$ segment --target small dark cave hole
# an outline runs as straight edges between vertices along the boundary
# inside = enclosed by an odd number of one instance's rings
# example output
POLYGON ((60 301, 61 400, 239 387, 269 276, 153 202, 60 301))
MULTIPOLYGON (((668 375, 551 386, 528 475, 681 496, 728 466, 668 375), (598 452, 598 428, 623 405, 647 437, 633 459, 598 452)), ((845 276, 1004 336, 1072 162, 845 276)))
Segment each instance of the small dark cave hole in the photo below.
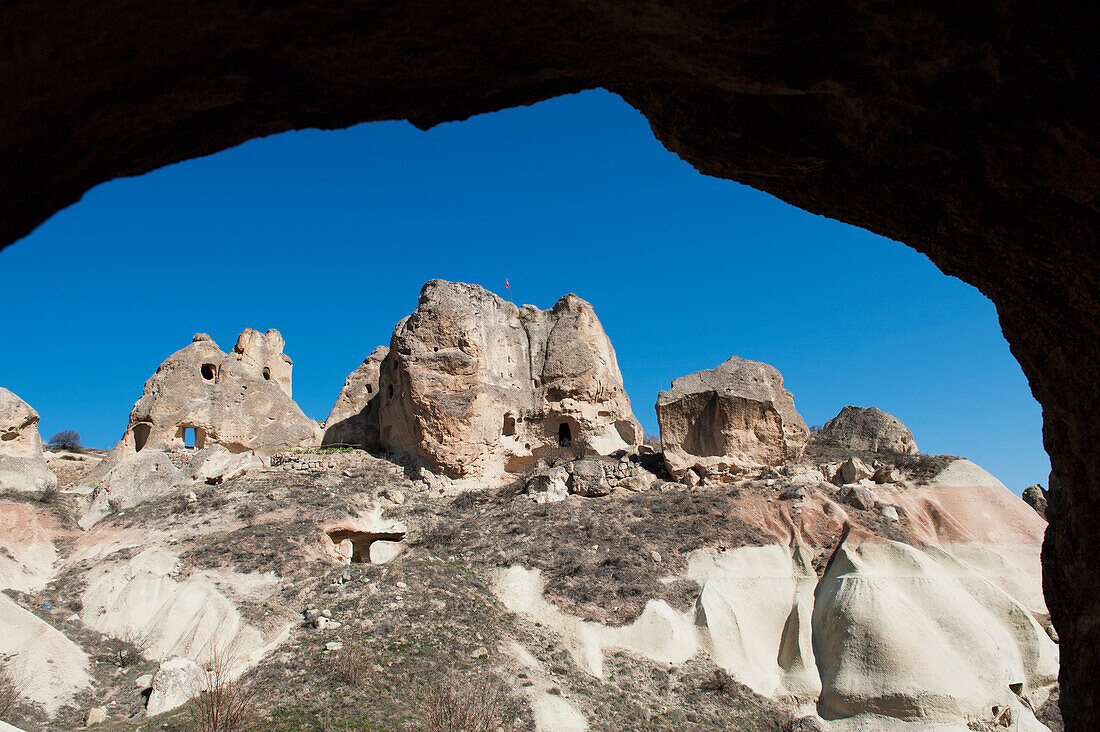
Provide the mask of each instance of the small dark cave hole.
POLYGON ((510 415, 505 415, 503 423, 502 434, 505 436, 514 436, 516 433, 516 420, 514 416, 510 415))
POLYGON ((200 372, 203 379, 208 381, 212 381, 215 379, 217 370, 215 365, 210 363, 203 363, 200 368, 200 372))
POLYGON ((270 374, 270 370, 268 367, 264 367, 262 371, 262 375, 265 380, 270 380, 271 376, 270 374))
POLYGON ((560 447, 569 447, 571 444, 571 429, 568 423, 562 423, 559 425, 558 432, 558 442, 560 447))

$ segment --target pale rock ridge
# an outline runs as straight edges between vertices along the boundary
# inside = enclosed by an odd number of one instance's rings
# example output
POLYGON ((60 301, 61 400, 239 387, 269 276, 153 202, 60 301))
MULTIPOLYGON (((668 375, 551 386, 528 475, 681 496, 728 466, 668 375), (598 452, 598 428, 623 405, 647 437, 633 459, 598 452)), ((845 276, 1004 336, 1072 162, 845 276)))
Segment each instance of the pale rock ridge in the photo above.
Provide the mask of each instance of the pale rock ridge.
POLYGON ((397 325, 380 376, 379 415, 382 447, 414 456, 423 467, 453 479, 469 478, 491 483, 534 464, 539 457, 565 448, 580 453, 608 454, 640 445, 643 431, 632 413, 613 348, 590 304, 573 294, 565 295, 548 311, 527 304, 519 308, 476 285, 433 280, 423 286, 416 311, 397 325))
POLYGON ((51 716, 61 707, 72 703, 77 693, 91 686, 89 658, 83 650, 58 630, 0 593, 0 661, 13 677, 24 683, 22 694, 31 701, 42 706, 43 710, 51 716))
POLYGON ((349 374, 325 423, 324 445, 356 445, 370 450, 379 447, 378 402, 374 400, 379 396, 380 370, 383 362, 389 352, 389 347, 378 345, 357 369, 349 374))
POLYGON ((915 455, 919 452, 911 431, 896 417, 874 407, 844 406, 838 415, 824 424, 819 436, 841 447, 853 450, 886 453, 898 453, 915 455))
POLYGON ((656 407, 666 465, 675 479, 693 483, 704 477, 712 482, 722 482, 737 474, 765 465, 778 465, 799 455, 809 437, 809 431, 795 407, 792 394, 784 388, 781 374, 771 365, 734 356, 714 369, 705 370, 674 379, 670 389, 659 393, 656 407))
POLYGON ((209 443, 220 443, 233 452, 252 451, 260 455, 298 447, 310 447, 320 443, 320 427, 307 417, 290 397, 290 362, 281 353, 282 337, 272 329, 266 334, 245 330, 238 341, 238 350, 226 355, 207 334, 196 334, 191 344, 168 357, 146 383, 142 395, 133 408, 125 435, 116 448, 137 452, 147 448, 183 448, 186 429, 195 429, 195 447, 200 448, 209 443), (270 378, 264 378, 264 369, 270 369, 270 378))
POLYGON ((53 541, 70 533, 60 529, 47 507, 12 501, 0 501, 0 590, 9 588, 23 592, 33 592, 44 588, 54 574, 53 566, 59 557, 53 541))
POLYGON ((39 415, 34 409, 11 391, 0 386, 0 489, 20 492, 50 490, 57 487, 58 481, 55 475, 48 469, 42 447, 41 437, 38 430, 39 415))

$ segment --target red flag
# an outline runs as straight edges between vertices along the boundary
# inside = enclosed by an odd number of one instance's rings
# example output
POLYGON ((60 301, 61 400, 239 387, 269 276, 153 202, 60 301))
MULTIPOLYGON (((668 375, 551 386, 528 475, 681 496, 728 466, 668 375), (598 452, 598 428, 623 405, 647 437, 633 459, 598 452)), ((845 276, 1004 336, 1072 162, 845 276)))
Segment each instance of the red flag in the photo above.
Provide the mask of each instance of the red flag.
POLYGON ((507 278, 506 277, 505 287, 510 290, 510 286, 507 278))

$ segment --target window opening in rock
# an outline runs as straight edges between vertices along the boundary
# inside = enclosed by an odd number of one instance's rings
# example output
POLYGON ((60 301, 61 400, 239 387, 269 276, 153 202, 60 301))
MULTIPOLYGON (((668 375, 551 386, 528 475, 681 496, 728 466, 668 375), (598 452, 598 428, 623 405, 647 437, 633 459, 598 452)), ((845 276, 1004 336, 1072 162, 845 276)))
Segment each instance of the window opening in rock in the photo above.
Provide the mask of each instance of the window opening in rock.
POLYGON ((141 451, 146 444, 150 435, 151 429, 150 424, 141 423, 134 425, 133 433, 136 451, 141 451))
POLYGON ((373 387, 370 383, 366 385, 366 390, 368 394, 373 394, 373 387))
POLYGON ((214 381, 216 374, 216 368, 214 364, 208 363, 201 364, 200 372, 203 379, 209 381, 214 381))
POLYGON ((571 444, 571 430, 568 423, 560 423, 558 430, 558 442, 560 447, 569 447, 571 444))
POLYGON ((516 421, 514 416, 510 415, 505 415, 503 425, 502 435, 507 436, 514 436, 516 433, 516 421))
POLYGON ((266 380, 270 380, 271 376, 270 375, 270 370, 268 367, 264 367, 262 371, 263 378, 266 380))
POLYGON ((184 428, 184 446, 188 448, 194 448, 196 441, 195 428, 184 428))
POLYGON ((388 388, 388 394, 391 399, 394 395, 394 387, 391 383, 388 388))

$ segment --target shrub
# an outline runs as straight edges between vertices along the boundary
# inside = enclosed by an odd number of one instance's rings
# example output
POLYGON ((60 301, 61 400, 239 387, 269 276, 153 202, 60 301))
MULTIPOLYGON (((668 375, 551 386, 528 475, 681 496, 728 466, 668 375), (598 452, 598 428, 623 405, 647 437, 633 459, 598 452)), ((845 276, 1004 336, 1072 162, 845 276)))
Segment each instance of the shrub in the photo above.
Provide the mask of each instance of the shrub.
POLYGON ((77 431, 69 429, 57 432, 49 441, 49 445, 56 447, 73 451, 78 451, 82 449, 81 438, 77 431))
POLYGON ((0 668, 0 719, 8 717, 18 704, 22 689, 22 684, 7 670, 0 668))
POLYGON ((516 718, 515 709, 501 686, 487 679, 468 676, 459 671, 453 670, 440 675, 427 690, 423 704, 418 728, 427 732, 495 732, 500 728, 509 728, 516 718))
POLYGON ((367 649, 357 644, 352 644, 333 654, 330 663, 331 670, 336 679, 348 685, 355 686, 362 686, 373 674, 373 664, 371 655, 367 649))
POLYGON ((254 728, 257 715, 256 700, 258 688, 254 675, 246 675, 235 678, 232 673, 234 656, 230 651, 214 649, 207 670, 207 689, 198 694, 190 708, 191 716, 191 728, 200 732, 240 732, 254 728))
POLYGON ((126 628, 120 637, 110 639, 107 644, 108 653, 111 662, 121 670, 146 660, 145 655, 152 643, 152 639, 145 633, 131 626, 126 628))
POLYGON ((447 520, 437 519, 427 523, 419 532, 412 543, 431 549, 446 546, 452 546, 457 542, 460 536, 460 529, 458 525, 447 520))
POLYGON ((60 487, 57 482, 48 484, 43 488, 38 497, 38 499, 41 503, 48 504, 54 503, 60 497, 60 487))

